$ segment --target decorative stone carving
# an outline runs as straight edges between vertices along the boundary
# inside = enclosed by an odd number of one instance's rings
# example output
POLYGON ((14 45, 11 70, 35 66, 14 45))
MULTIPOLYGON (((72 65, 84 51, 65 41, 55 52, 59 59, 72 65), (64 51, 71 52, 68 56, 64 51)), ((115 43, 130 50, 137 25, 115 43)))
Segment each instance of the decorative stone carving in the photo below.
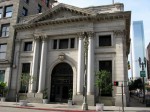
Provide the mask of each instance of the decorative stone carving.
POLYGON ((65 54, 64 53, 60 53, 58 57, 59 60, 62 61, 65 59, 65 54))

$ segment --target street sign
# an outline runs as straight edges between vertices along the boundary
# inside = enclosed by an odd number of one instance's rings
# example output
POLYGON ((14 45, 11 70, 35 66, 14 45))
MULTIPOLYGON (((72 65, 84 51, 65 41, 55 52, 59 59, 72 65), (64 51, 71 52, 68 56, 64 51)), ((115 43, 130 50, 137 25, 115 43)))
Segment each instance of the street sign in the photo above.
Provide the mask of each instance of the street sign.
POLYGON ((145 77, 145 71, 140 71, 140 77, 145 77))

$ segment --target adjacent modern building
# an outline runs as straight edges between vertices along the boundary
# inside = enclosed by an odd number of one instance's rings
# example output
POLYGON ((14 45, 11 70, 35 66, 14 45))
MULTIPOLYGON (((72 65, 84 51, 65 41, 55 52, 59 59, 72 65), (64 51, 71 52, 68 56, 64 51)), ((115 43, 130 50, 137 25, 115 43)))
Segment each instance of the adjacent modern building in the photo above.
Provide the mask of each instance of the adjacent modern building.
MULTIPOLYGON (((21 76, 27 73, 34 77, 36 81, 28 86, 28 92, 27 97, 30 102, 42 102, 43 95, 43 91, 46 87, 48 91, 48 96, 49 102, 66 102, 69 97, 69 91, 72 90, 72 99, 75 104, 83 104, 83 94, 85 91, 83 90, 84 78, 84 63, 85 41, 85 35, 88 39, 87 82, 87 99, 88 105, 93 105, 97 102, 98 94, 97 88, 95 86, 95 72, 102 70, 106 70, 110 72, 110 77, 106 84, 112 83, 114 81, 119 81, 119 85, 123 82, 124 86, 123 90, 123 94, 125 106, 127 106, 128 101, 128 89, 126 81, 128 80, 128 72, 127 61, 129 52, 130 42, 130 27, 131 11, 124 11, 124 5, 120 3, 110 5, 81 8, 62 3, 45 12, 40 15, 24 20, 23 17, 18 24, 14 26, 16 32, 15 39, 14 61, 13 63, 12 76, 10 81, 11 85, 11 98, 15 99, 16 94, 20 94, 24 92, 24 87, 19 80, 21 76)), ((102 92, 103 96, 101 99, 102 102, 107 102, 107 105, 122 105, 121 87, 119 86, 113 86, 113 90, 108 92, 102 92)))
MULTIPOLYGON (((19 54, 15 53, 17 54, 14 54, 14 40, 16 35, 13 26, 14 25, 20 21, 21 17, 23 17, 35 14, 40 15, 40 14, 48 9, 49 9, 49 1, 47 0, 45 4, 42 0, 0 0, 0 81, 2 81, 7 82, 7 86, 8 85, 10 89, 11 87, 11 80, 14 76, 13 74, 12 76, 13 58, 15 56, 19 54)), ((32 18, 32 16, 29 17, 32 18)), ((34 16, 35 18, 35 15, 34 16)))
POLYGON ((150 79, 150 42, 147 47, 147 78, 150 79))
MULTIPOLYGON (((144 61, 145 56, 146 58, 145 53, 146 55, 145 51, 145 47, 144 34, 143 21, 133 21, 133 30, 132 45, 132 71, 133 69, 132 75, 133 79, 139 78, 140 76, 140 72, 142 69, 139 65, 139 57, 141 58, 141 62, 145 62, 144 61)), ((145 70, 147 70, 145 66, 144 65, 145 70)))

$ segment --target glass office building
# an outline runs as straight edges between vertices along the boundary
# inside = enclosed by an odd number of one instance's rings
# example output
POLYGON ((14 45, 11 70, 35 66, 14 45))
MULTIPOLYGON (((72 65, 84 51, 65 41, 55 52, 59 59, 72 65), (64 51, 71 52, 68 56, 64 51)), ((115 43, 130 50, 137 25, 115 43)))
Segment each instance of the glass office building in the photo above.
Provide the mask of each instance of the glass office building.
MULTIPOLYGON (((144 62, 145 52, 145 47, 144 34, 143 21, 133 21, 133 30, 132 45, 132 67, 133 73, 132 71, 132 76, 134 79, 140 77, 140 71, 142 70, 142 66, 140 69, 139 62, 139 57, 141 58, 141 62, 144 62)), ((144 69, 146 70, 146 68, 144 65, 144 69)))

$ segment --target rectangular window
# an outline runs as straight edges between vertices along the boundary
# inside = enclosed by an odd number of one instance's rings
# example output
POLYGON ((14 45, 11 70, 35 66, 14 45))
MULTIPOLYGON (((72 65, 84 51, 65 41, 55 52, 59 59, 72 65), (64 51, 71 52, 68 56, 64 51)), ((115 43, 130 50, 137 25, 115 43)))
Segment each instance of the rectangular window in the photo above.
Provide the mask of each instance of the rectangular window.
POLYGON ((9 30, 10 24, 3 24, 1 27, 1 37, 5 37, 9 36, 9 30))
POLYGON ((32 42, 25 42, 24 45, 24 51, 32 51, 32 42))
MULTIPOLYGON (((29 74, 30 72, 30 63, 23 63, 22 66, 22 75, 21 73, 22 77, 24 75, 31 75, 29 74)), ((23 86, 23 82, 21 82, 20 89, 20 93, 25 93, 25 90, 28 90, 28 89, 25 88, 29 88, 24 85, 23 86)), ((27 92, 28 91, 26 91, 26 92, 27 92)))
POLYGON ((0 18, 2 18, 2 8, 0 8, 0 18))
POLYGON ((68 39, 60 39, 59 42, 59 49, 67 49, 68 47, 68 39))
POLYGON ((71 40, 70 44, 70 48, 74 48, 75 46, 75 38, 71 38, 70 40, 71 40))
POLYGON ((42 7, 39 3, 38 5, 38 13, 41 13, 42 11, 42 7))
POLYGON ((6 55, 7 44, 0 44, 0 59, 5 59, 6 55))
POLYGON ((5 70, 0 70, 0 82, 4 82, 5 74, 5 70))
POLYGON ((68 39, 54 39, 53 42, 53 49, 62 49, 75 48, 75 38, 70 38, 68 39))
POLYGON ((30 73, 30 63, 23 63, 22 66, 22 73, 30 73))
POLYGON ((53 47, 53 49, 57 49, 57 40, 54 40, 53 47))
POLYGON ((99 44, 100 48, 102 46, 111 46, 111 35, 100 35, 99 38, 99 44))
POLYGON ((105 88, 105 84, 108 85, 108 84, 112 84, 112 61, 111 60, 108 60, 104 61, 99 61, 99 71, 104 70, 108 71, 110 73, 110 77, 107 77, 106 81, 104 85, 102 85, 101 95, 104 96, 112 96, 112 90, 111 89, 107 90, 105 88))
POLYGON ((28 14, 28 10, 24 7, 23 6, 22 14, 23 16, 27 16, 28 14))
POLYGON ((12 5, 10 6, 6 6, 5 9, 4 13, 4 17, 11 17, 12 15, 12 10, 13 6, 12 5))

